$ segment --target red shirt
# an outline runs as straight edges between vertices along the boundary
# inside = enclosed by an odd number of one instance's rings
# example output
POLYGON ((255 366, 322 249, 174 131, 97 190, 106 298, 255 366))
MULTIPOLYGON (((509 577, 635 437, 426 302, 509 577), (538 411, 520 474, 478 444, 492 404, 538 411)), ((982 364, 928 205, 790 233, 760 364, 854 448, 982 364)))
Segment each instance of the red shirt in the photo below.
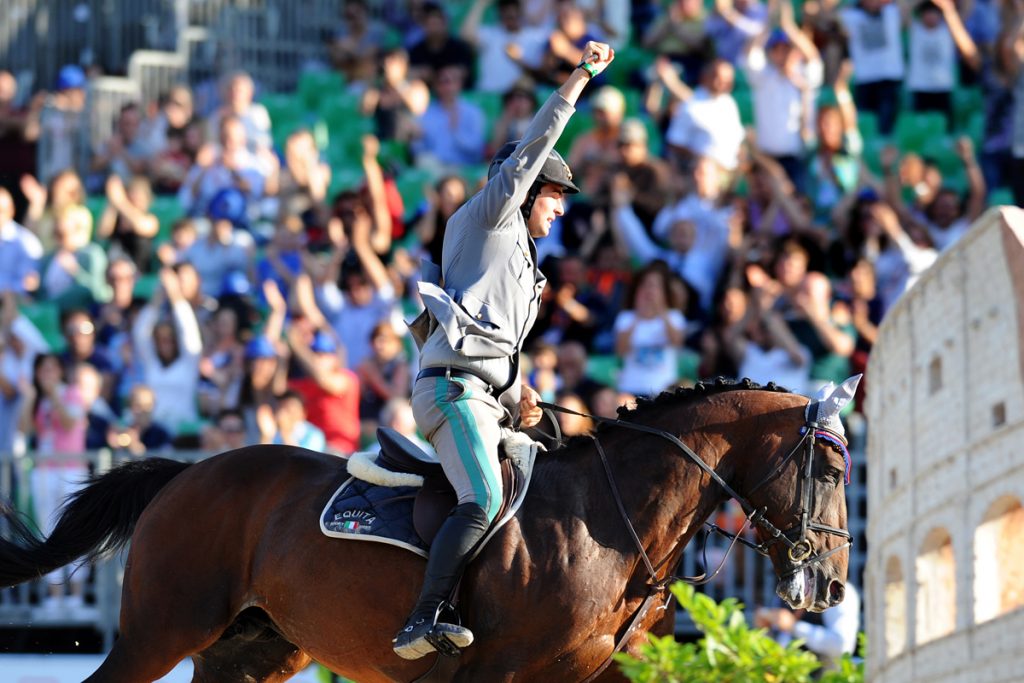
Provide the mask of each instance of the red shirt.
POLYGON ((289 380, 289 386, 303 397, 308 421, 321 429, 324 433, 328 446, 346 455, 355 452, 358 448, 361 435, 359 409, 360 391, 358 378, 351 370, 341 370, 350 381, 345 391, 336 395, 328 393, 311 377, 289 380))

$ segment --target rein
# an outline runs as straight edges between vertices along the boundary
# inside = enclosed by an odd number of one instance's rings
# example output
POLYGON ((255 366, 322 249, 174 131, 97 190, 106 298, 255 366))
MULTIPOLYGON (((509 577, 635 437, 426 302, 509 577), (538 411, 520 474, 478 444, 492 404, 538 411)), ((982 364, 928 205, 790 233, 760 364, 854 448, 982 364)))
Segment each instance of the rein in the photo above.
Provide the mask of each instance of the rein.
MULTIPOLYGON (((705 585, 720 573, 736 543, 740 543, 766 556, 773 545, 780 542, 788 547, 787 555, 794 567, 780 578, 788 577, 851 546, 853 538, 848 531, 811 521, 812 471, 816 441, 820 438, 845 450, 846 442, 843 436, 809 419, 801 431, 801 438, 776 467, 751 489, 752 494, 781 473, 786 464, 806 445, 801 484, 800 524, 783 531, 766 519, 767 508, 754 508, 747 499, 737 492, 695 452, 677 437, 666 431, 631 422, 579 412, 553 403, 537 402, 543 410, 568 414, 653 435, 668 441, 684 454, 740 505, 747 517, 738 532, 731 533, 711 523, 703 523, 711 531, 722 535, 731 540, 718 567, 710 574, 706 572, 696 577, 678 576, 670 573, 660 580, 656 573, 670 558, 671 554, 656 565, 652 563, 627 513, 603 446, 596 434, 589 435, 597 449, 619 513, 649 575, 650 592, 641 607, 633 616, 626 630, 618 640, 612 654, 620 651, 639 627, 655 598, 661 595, 669 584, 677 580, 696 585, 705 585), (825 552, 812 555, 814 548, 807 536, 808 530, 840 536, 846 539, 845 543, 825 552), (761 529, 769 539, 757 545, 741 536, 751 524, 761 529), (793 541, 789 536, 799 529, 799 540, 793 541)), ((584 683, 592 681, 608 667, 612 661, 611 654, 600 667, 585 679, 584 683)), ((552 419, 557 435, 557 442, 562 443, 557 419, 552 419)), ((701 550, 707 567, 707 535, 701 550)), ((850 458, 846 456, 846 480, 848 484, 850 458)), ((662 610, 668 607, 670 596, 657 609, 662 610)))

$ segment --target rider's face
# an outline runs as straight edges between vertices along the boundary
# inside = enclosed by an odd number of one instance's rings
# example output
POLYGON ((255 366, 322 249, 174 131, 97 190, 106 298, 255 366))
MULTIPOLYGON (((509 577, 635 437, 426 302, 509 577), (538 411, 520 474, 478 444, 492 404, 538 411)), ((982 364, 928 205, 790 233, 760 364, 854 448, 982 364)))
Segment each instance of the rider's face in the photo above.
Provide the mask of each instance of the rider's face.
POLYGON ((564 214, 563 198, 564 192, 561 186, 549 183, 543 186, 535 199, 528 223, 529 234, 535 238, 545 237, 549 234, 552 222, 558 217, 564 214))

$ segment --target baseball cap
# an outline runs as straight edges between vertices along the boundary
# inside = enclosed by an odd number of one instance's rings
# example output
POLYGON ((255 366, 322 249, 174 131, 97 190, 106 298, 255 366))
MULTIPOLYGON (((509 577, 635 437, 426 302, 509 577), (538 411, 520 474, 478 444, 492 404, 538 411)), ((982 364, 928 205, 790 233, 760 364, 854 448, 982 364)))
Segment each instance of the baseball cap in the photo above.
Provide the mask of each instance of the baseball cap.
POLYGON ((258 335, 249 341, 245 348, 245 359, 277 358, 277 352, 272 342, 266 337, 262 335, 258 335))
POLYGON ((769 50, 780 44, 789 46, 791 44, 791 40, 784 30, 780 28, 776 28, 772 30, 766 43, 766 49, 769 50))
POLYGON ((207 206, 207 216, 213 221, 226 220, 237 226, 244 223, 246 215, 246 201, 245 196, 238 188, 228 187, 218 191, 212 198, 207 206))
POLYGON ((69 64, 62 67, 59 71, 55 85, 55 89, 59 91, 64 90, 84 87, 86 83, 86 77, 82 68, 74 64, 69 64))
POLYGON ((315 335, 310 347, 311 351, 315 353, 335 353, 337 350, 337 344, 333 337, 323 332, 318 331, 315 335))
POLYGON ((646 127, 643 122, 636 118, 628 118, 621 123, 618 141, 622 143, 642 143, 646 144, 648 141, 648 133, 646 127))
POLYGON ((604 86, 597 91, 591 99, 591 105, 593 109, 618 113, 620 114, 625 111, 625 99, 621 91, 613 86, 604 86))

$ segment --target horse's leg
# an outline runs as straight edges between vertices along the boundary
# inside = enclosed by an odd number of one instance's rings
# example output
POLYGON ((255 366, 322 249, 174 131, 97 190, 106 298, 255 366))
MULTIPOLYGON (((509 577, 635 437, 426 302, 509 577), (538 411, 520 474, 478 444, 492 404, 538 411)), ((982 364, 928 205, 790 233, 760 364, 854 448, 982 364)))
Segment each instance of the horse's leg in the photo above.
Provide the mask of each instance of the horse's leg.
MULTIPOLYGON (((253 683, 277 683, 285 681, 309 665, 311 658, 292 643, 288 641, 271 628, 262 626, 263 620, 248 620, 248 630, 245 625, 233 635, 227 635, 202 652, 193 656, 194 670, 193 683, 234 683, 238 681, 247 681, 253 683)), ((236 630, 234 624, 231 630, 236 630)))

